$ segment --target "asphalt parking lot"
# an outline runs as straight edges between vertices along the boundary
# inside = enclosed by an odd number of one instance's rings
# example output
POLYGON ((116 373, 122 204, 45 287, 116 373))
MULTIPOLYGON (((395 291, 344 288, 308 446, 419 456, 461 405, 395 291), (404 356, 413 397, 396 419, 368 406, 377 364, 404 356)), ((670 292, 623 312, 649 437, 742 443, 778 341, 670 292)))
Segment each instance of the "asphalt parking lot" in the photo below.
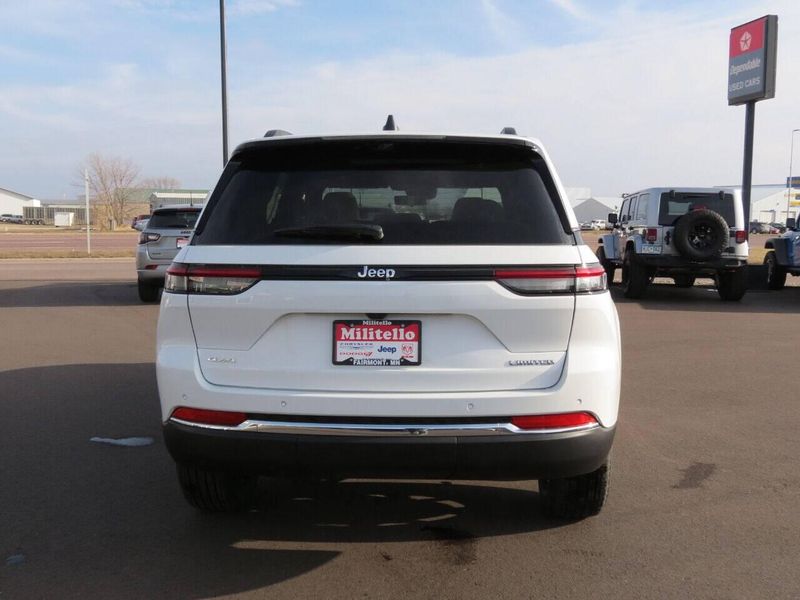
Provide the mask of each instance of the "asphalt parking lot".
POLYGON ((162 443, 153 359, 158 306, 138 303, 132 259, 71 261, 3 261, 0 270, 0 400, 0 598, 394 598, 800 598, 798 514, 800 507, 800 412, 798 408, 798 336, 800 287, 749 293, 741 303, 720 303, 714 288, 700 285, 687 291, 656 284, 645 301, 626 301, 614 290, 623 330, 623 396, 608 505, 601 515, 572 525, 549 521, 539 514, 536 482, 493 484, 470 482, 343 481, 339 482, 263 481, 257 510, 240 516, 208 516, 193 511, 181 498, 172 463, 162 443), (124 448, 89 441, 93 438, 151 437, 151 445, 124 448))

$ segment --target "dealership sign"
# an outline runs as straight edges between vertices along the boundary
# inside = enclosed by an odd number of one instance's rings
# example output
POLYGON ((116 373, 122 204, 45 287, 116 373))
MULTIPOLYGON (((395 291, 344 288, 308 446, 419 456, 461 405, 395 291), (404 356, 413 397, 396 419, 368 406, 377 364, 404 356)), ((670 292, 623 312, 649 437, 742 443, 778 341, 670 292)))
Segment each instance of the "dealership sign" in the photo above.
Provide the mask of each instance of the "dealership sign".
POLYGON ((728 87, 728 105, 735 105, 758 100, 773 98, 775 93, 776 54, 777 42, 777 15, 769 15, 731 29, 729 45, 728 87))

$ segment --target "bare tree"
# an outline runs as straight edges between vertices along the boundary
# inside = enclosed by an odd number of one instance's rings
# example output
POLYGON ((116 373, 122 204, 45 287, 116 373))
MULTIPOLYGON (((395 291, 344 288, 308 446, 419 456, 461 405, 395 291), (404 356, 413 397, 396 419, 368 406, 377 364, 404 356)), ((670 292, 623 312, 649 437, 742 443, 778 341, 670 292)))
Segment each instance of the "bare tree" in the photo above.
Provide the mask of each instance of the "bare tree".
POLYGON ((175 189, 179 189, 181 186, 181 182, 173 177, 165 176, 160 176, 158 177, 153 177, 142 179, 138 186, 142 188, 149 188, 162 190, 175 189))
POLYGON ((139 167, 130 159, 102 155, 94 153, 87 157, 84 165, 81 169, 81 180, 83 168, 88 168, 90 192, 94 204, 100 206, 104 211, 112 229, 125 221, 128 216, 128 206, 132 200, 134 187, 139 173, 139 167))

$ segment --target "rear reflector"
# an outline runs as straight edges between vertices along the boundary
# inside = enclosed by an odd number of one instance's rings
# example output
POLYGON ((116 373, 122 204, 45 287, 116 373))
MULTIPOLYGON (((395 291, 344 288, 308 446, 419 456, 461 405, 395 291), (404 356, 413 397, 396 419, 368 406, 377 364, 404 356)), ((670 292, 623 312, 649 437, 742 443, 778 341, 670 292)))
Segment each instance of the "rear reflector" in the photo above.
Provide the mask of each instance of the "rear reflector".
POLYGON ((228 295, 238 294, 252 287, 261 277, 261 270, 256 267, 219 265, 188 265, 174 262, 167 271, 165 282, 165 291, 173 293, 228 295))
POLYGON ((210 425, 230 426, 235 427, 247 420, 247 414, 240 412, 221 411, 183 407, 179 407, 173 411, 171 418, 194 423, 210 425))
POLYGON ((508 289, 516 293, 526 295, 568 293, 587 293, 603 291, 607 289, 607 280, 605 270, 598 264, 591 265, 548 268, 526 269, 509 269, 495 270, 494 275, 496 281, 508 289))
POLYGON ((577 412, 575 413, 566 413, 542 415, 518 416, 511 417, 511 423, 520 429, 525 430, 552 429, 579 428, 598 424, 596 418, 588 412, 577 412))

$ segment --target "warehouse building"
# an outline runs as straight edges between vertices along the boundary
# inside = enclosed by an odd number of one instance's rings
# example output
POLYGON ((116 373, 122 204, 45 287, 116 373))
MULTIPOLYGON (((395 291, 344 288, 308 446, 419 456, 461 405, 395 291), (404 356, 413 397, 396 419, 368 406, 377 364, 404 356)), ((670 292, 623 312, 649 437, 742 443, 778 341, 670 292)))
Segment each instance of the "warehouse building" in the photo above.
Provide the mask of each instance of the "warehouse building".
POLYGON ((23 215, 23 208, 27 206, 32 207, 36 207, 40 206, 40 201, 26 195, 10 190, 4 188, 0 188, 0 214, 23 215))

